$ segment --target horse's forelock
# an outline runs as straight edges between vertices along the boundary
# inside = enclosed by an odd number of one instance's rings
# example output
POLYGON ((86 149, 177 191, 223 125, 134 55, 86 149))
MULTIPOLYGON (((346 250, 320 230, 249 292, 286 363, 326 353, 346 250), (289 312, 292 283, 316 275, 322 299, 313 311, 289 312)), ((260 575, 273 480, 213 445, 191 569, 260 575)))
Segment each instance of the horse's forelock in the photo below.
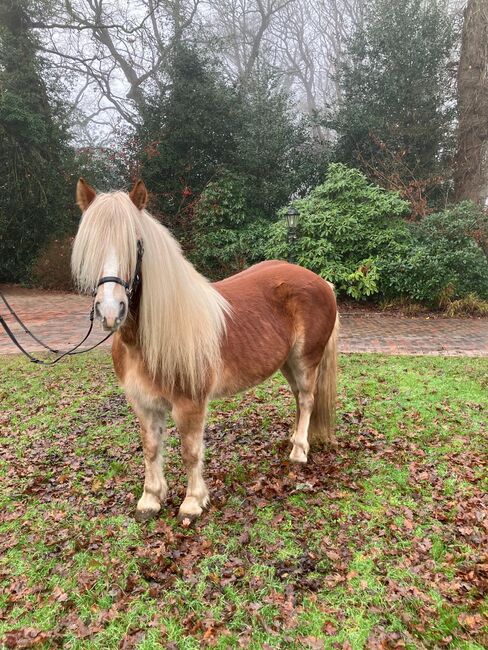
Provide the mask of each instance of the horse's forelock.
POLYGON ((135 267, 137 256, 137 239, 139 211, 135 207, 125 192, 114 192, 112 193, 98 194, 84 213, 74 242, 72 256, 72 270, 76 283, 82 291, 93 291, 102 273, 105 262, 109 253, 116 255, 119 265, 118 274, 125 279, 132 277, 135 267))

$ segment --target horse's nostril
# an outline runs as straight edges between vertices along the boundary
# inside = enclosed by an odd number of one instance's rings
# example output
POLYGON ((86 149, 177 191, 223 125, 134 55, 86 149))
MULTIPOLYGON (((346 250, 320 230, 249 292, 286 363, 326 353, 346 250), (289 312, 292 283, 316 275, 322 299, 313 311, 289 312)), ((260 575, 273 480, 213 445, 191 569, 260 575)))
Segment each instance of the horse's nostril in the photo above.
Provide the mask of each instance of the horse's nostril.
POLYGON ((122 301, 120 302, 119 319, 121 319, 125 316, 126 310, 126 304, 122 301))
POLYGON ((101 319, 102 317, 100 310, 100 303, 98 300, 95 304, 94 308, 95 314, 97 318, 101 319))

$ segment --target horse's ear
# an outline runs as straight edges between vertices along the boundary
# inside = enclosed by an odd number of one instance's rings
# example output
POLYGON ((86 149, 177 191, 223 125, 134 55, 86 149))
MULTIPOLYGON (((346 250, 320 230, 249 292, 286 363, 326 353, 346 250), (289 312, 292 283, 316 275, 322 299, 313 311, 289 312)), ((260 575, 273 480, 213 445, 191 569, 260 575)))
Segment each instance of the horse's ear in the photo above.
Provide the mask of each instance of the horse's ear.
POLYGON ((148 196, 147 190, 142 180, 138 180, 131 191, 129 195, 132 201, 136 207, 140 210, 144 209, 146 205, 148 196))
POLYGON ((95 198, 96 194, 95 190, 89 185, 88 185, 84 179, 80 177, 77 183, 76 192, 76 201, 82 212, 86 210, 95 198))

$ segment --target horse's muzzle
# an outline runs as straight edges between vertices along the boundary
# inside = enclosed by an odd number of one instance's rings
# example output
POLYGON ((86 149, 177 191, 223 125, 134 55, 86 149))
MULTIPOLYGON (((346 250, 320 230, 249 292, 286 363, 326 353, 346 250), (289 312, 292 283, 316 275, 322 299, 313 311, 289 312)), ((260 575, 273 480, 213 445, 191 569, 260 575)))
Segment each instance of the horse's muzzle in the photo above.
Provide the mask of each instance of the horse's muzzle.
POLYGON ((113 332, 117 331, 125 319, 127 311, 127 306, 125 302, 119 301, 118 310, 110 308, 111 309, 104 308, 102 313, 100 305, 100 302, 97 301, 94 308, 96 317, 101 321, 104 330, 113 332))

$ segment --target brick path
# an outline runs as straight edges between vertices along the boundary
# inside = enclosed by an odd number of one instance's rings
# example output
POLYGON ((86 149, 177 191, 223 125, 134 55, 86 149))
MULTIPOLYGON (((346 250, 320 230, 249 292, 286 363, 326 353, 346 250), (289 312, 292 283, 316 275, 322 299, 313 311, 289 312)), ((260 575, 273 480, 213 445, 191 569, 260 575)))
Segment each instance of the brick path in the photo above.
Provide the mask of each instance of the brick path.
POLYGON ((342 314, 342 330, 340 338, 340 349, 344 352, 378 352, 390 354, 468 356, 488 356, 488 319, 471 319, 432 317, 409 317, 380 313, 348 312, 342 314))
MULTIPOLYGON (((392 354, 416 354, 462 356, 488 356, 488 319, 456 319, 420 317, 410 318, 389 314, 346 310, 341 313, 342 320, 340 348, 344 352, 378 352, 392 354)), ((78 343, 87 331, 89 322, 88 317, 92 298, 54 292, 31 291, 17 288, 4 288, 5 295, 20 317, 37 336, 52 346, 65 349, 78 343)), ((0 354, 10 354, 18 351, 0 327, 0 354)), ((88 343, 93 344, 105 335, 97 322, 88 343)), ((30 352, 40 350, 37 344, 20 333, 20 338, 30 352)), ((0 300, 0 312, 5 318, 6 310, 0 300)), ((14 322, 11 328, 18 334, 20 329, 14 322)), ((7 322, 12 323, 10 316, 7 322)), ((110 346, 110 340, 105 345, 110 346)))

